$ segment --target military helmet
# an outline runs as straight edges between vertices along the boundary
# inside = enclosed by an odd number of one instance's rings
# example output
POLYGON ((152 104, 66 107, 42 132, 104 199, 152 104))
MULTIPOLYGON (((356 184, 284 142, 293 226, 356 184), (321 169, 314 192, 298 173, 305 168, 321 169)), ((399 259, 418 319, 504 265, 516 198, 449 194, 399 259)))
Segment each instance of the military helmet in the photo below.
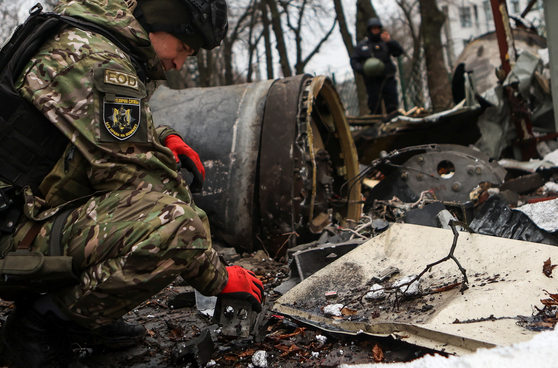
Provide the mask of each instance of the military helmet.
POLYGON ((370 57, 372 58, 367 59, 364 64, 364 74, 370 77, 375 77, 380 75, 384 72, 385 68, 385 64, 379 59, 374 57, 370 57))
POLYGON ((219 46, 226 34, 228 27, 227 4, 225 0, 138 0, 138 5, 134 11, 134 15, 147 32, 168 32, 190 46, 197 52, 200 47, 209 50, 219 46))
POLYGON ((367 29, 369 29, 374 26, 378 27, 383 28, 383 26, 381 22, 378 18, 370 18, 367 23, 367 29))

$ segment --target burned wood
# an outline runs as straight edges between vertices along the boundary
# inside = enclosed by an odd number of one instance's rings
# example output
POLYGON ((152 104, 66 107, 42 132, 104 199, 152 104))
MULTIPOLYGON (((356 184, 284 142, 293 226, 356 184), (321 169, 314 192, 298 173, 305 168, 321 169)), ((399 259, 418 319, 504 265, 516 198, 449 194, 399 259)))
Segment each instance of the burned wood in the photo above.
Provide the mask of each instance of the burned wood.
MULTIPOLYGON (((454 235, 454 236, 451 248, 447 256, 435 262, 429 264, 416 276, 409 281, 403 283, 396 286, 388 286, 377 290, 383 290, 387 292, 391 292, 395 297, 393 307, 397 309, 402 299, 409 295, 406 294, 412 284, 418 281, 423 275, 431 270, 435 266, 451 259, 455 262, 463 276, 463 281, 460 283, 454 283, 454 284, 433 290, 427 293, 420 293, 421 296, 444 291, 450 290, 457 286, 461 285, 461 293, 468 289, 468 280, 466 272, 457 259, 454 254, 456 248, 459 235, 456 226, 459 225, 463 226, 470 231, 467 225, 458 221, 450 221, 450 226, 454 235)), ((362 305, 362 300, 369 291, 370 290, 365 290, 364 292, 360 293, 355 297, 349 300, 346 305, 353 303, 358 303, 362 305)))
POLYGON ((461 321, 457 319, 452 323, 455 324, 465 324, 482 322, 489 321, 503 320, 506 319, 520 320, 520 318, 518 317, 509 317, 505 316, 501 317, 495 317, 495 316, 491 314, 491 315, 487 317, 483 317, 474 319, 470 319, 461 321))

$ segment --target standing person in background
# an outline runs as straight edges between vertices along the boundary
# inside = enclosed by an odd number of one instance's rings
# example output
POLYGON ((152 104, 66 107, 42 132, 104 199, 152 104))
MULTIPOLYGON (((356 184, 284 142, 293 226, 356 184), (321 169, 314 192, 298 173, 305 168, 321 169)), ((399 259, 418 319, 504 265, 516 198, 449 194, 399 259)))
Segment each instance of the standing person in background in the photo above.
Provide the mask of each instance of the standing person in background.
POLYGON ((395 77, 396 69, 391 57, 398 57, 403 53, 403 49, 399 43, 391 38, 388 32, 384 30, 382 24, 378 18, 371 18, 367 24, 368 37, 358 43, 353 52, 350 60, 352 69, 359 74, 363 75, 368 97, 368 106, 372 115, 381 114, 381 102, 384 101, 386 111, 388 115, 398 109, 398 103, 397 82, 395 77))

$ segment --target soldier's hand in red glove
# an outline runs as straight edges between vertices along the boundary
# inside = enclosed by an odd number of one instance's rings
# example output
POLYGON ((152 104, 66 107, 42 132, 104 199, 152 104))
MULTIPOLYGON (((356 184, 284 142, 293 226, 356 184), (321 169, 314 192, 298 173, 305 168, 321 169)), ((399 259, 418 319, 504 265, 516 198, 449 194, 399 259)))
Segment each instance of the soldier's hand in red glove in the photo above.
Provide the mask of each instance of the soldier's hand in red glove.
POLYGON ((228 277, 229 276, 227 285, 219 295, 235 299, 246 300, 252 303, 253 310, 259 313, 262 309, 261 302, 262 304, 264 290, 262 282, 256 277, 254 273, 239 266, 227 266, 228 277))
POLYGON ((197 153, 183 141, 181 137, 177 135, 169 135, 165 140, 165 146, 173 152, 177 163, 179 163, 179 170, 181 166, 192 173, 194 177, 192 182, 190 185, 190 189, 193 193, 197 193, 201 191, 203 187, 203 182, 205 178, 205 169, 197 153))

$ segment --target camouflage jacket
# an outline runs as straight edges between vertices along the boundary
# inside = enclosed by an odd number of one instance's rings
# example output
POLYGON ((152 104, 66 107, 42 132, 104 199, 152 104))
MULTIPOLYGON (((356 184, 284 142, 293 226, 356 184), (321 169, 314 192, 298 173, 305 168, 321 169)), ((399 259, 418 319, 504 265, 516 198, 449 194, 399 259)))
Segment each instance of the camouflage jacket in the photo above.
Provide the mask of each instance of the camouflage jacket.
MULTIPOLYGON (((40 185, 42 199, 35 196, 34 210, 27 209, 28 217, 43 219, 46 213, 53 213, 53 208, 97 192, 125 190, 130 189, 161 192, 179 199, 192 207, 206 224, 206 214, 192 202, 188 186, 176 170, 177 166, 172 152, 160 142, 170 132, 164 128, 155 129, 148 101, 156 87, 155 82, 143 83, 138 77, 129 57, 104 37, 89 31, 73 28, 65 28, 48 40, 26 66, 16 85, 23 97, 30 101, 54 124, 63 132, 70 142, 64 155, 40 185)), ((128 46, 137 55, 141 55, 147 62, 149 79, 165 79, 162 66, 153 49, 148 35, 133 16, 135 1, 101 0, 60 0, 55 12, 83 19, 101 26, 109 31, 128 46)), ((207 224, 208 248, 210 233, 207 224)), ((224 268, 218 272, 226 275, 224 268)))

